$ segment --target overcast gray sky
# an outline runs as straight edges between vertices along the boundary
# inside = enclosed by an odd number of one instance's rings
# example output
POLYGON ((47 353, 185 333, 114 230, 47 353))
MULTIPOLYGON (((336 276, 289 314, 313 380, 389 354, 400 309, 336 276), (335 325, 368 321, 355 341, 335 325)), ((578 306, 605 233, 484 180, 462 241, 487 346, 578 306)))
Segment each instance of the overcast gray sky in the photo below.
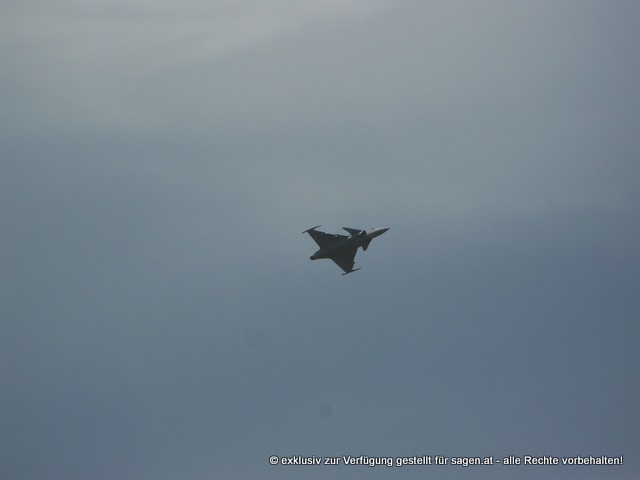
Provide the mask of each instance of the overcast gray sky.
POLYGON ((0 19, 0 219, 2 246, 0 254, 0 477, 17 480, 135 480, 287 478, 520 478, 631 479, 640 476, 640 357, 638 353, 640 298, 640 4, 636 1, 218 1, 24 0, 2 4, 0 19), (269 456, 435 456, 624 456, 622 466, 418 466, 398 468, 357 466, 269 466, 269 456), (343 277, 333 262, 308 260, 317 246, 301 231, 319 223, 324 229, 392 227, 356 258, 359 272, 343 277))

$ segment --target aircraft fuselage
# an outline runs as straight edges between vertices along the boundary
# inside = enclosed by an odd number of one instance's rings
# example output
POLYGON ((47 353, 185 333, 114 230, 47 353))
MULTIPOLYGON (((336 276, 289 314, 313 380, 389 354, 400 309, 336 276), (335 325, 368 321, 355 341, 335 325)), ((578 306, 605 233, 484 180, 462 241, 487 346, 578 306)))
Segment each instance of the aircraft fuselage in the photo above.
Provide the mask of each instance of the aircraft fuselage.
POLYGON ((363 230, 356 233, 353 233, 340 241, 320 249, 310 256, 311 260, 330 258, 334 256, 340 252, 348 249, 362 247, 365 251, 372 239, 381 235, 390 229, 388 228, 374 228, 367 230, 363 230))

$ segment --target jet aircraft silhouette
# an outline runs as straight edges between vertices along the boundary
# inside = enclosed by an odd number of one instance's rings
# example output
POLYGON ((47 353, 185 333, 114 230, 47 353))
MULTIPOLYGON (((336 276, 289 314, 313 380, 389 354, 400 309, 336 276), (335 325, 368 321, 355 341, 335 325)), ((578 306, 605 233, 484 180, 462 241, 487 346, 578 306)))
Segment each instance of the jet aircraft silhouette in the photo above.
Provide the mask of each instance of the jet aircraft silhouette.
POLYGON ((332 260, 344 271, 343 276, 361 268, 353 268, 357 251, 359 247, 366 251, 372 239, 381 235, 390 229, 388 228, 373 228, 368 230, 364 230, 342 227, 349 233, 348 237, 347 235, 332 234, 316 230, 320 225, 302 232, 309 234, 318 245, 321 248, 309 257, 313 260, 327 258, 332 260))

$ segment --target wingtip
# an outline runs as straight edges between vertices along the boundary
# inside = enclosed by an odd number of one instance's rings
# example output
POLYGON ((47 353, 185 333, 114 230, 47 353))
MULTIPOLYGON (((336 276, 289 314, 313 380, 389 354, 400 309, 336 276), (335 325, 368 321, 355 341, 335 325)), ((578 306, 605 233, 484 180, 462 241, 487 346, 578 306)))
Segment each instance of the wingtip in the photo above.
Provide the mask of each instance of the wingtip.
POLYGON ((322 225, 317 225, 302 232, 303 234, 313 230, 320 227, 322 225))
POLYGON ((349 271, 342 274, 343 276, 356 271, 360 270, 360 266, 359 268, 353 269, 349 271))

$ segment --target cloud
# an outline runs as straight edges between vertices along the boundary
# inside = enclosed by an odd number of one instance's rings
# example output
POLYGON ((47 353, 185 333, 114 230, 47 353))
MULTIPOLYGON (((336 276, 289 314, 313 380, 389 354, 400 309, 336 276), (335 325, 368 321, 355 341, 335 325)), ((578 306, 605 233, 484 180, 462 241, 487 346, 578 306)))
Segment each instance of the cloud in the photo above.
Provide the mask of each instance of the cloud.
MULTIPOLYGON (((6 5, 0 22, 2 174, 0 178, 0 222, 3 226, 0 373, 7 387, 0 406, 8 413, 0 461, 13 478, 123 478, 296 477, 301 471, 268 467, 268 455, 411 455, 418 449, 446 454, 490 454, 565 453, 566 448, 618 455, 638 444, 632 425, 639 389, 629 384, 637 340, 638 140, 637 2, 372 2, 61 2, 27 1, 6 5), (301 230, 320 223, 325 228, 387 226, 392 230, 356 259, 363 270, 343 278, 331 262, 310 262, 315 245, 301 230)), ((388 470, 335 471, 388 477, 388 470)), ((473 475, 513 475, 513 471, 474 471, 473 475)), ((403 477, 423 476, 423 470, 402 470, 403 477)))
POLYGON ((192 1, 177 5, 165 2, 95 2, 89 6, 81 2, 65 2, 54 6, 45 2, 25 2, 11 8, 3 18, 4 62, 7 66, 9 80, 19 96, 30 98, 30 103, 19 109, 27 118, 16 117, 18 124, 43 125, 43 128, 86 127, 88 122, 98 128, 110 128, 119 131, 143 131, 158 127, 157 110, 137 103, 136 96, 159 83, 162 89, 155 100, 163 103, 170 100, 162 97, 181 97, 180 89, 171 88, 162 77, 177 76, 200 63, 214 64, 239 53, 250 51, 264 43, 300 31, 309 25, 341 18, 361 15, 371 10, 377 2, 240 2, 206 2, 192 1))

